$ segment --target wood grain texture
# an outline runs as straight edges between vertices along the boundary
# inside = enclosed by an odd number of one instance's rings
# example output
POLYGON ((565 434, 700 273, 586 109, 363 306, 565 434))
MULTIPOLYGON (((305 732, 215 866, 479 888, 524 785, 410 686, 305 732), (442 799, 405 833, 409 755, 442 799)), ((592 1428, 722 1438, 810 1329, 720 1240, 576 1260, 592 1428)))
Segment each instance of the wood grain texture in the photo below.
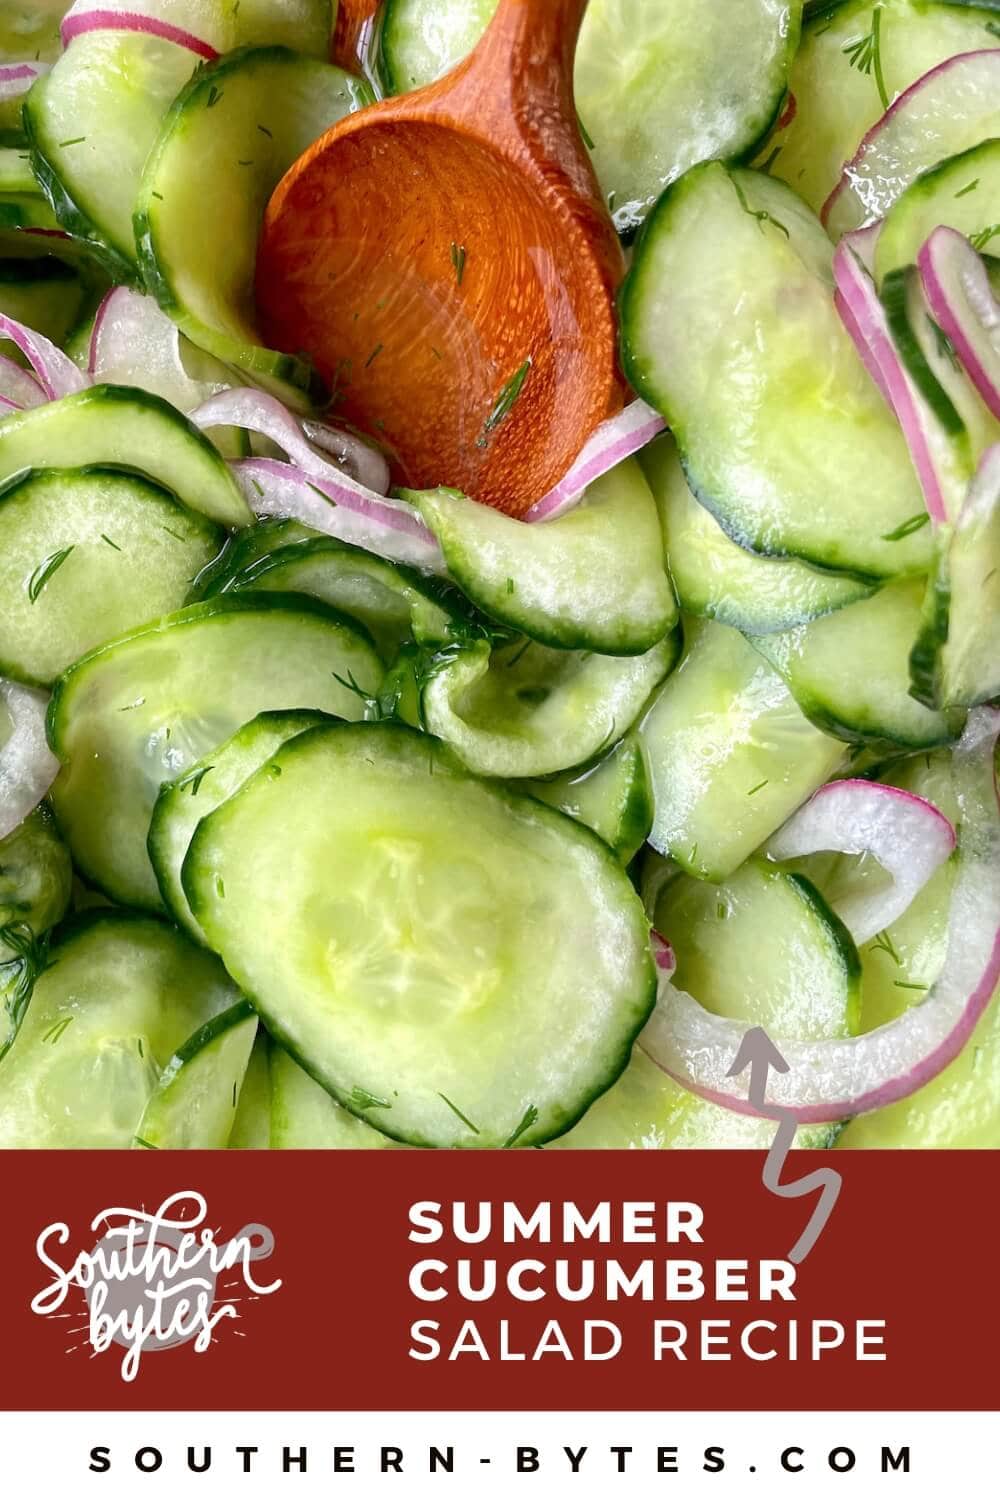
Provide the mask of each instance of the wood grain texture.
POLYGON ((279 185, 266 212, 258 259, 257 300, 265 338, 277 348, 308 353, 335 392, 335 413, 377 436, 394 458, 398 480, 415 486, 452 485, 511 514, 521 514, 563 474, 594 427, 620 403, 613 295, 623 271, 622 254, 579 135, 572 95, 572 60, 586 0, 502 0, 493 22, 475 51, 447 77, 413 94, 389 99, 342 121, 305 152, 279 185), (498 398, 529 360, 518 398, 505 416, 495 420, 498 398))
POLYGON ((331 58, 336 64, 349 71, 359 74, 364 72, 364 50, 367 33, 380 7, 380 0, 339 0, 332 41, 331 58))

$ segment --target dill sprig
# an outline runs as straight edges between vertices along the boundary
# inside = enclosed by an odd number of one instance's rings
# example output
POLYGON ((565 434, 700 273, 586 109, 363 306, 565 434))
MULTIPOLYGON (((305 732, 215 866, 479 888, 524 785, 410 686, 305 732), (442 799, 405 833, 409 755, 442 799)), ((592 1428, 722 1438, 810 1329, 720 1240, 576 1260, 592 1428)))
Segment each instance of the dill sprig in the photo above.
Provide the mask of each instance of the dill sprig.
POLYGON ((485 448, 489 435, 495 431, 509 415, 520 396, 532 366, 532 359, 530 355, 502 387, 489 414, 484 422, 482 434, 477 440, 477 446, 485 448))
POLYGON ((467 256, 467 248, 452 241, 450 248, 450 258, 455 274, 457 286, 461 286, 463 279, 467 256))
POLYGON ((897 967, 901 967, 901 959, 888 932, 883 930, 877 934, 876 938, 872 942, 872 947, 887 954, 897 967))
POLYGON ((762 233, 765 224, 769 223, 785 235, 786 239, 790 239, 790 233, 786 226, 772 215, 765 209, 754 210, 750 205, 742 188, 735 178, 730 178, 742 208, 750 217, 756 220, 762 233))
POLYGON ((881 30, 882 4, 878 4, 873 8, 871 28, 869 32, 844 44, 841 50, 848 58, 850 65, 865 75, 874 76, 883 110, 888 110, 890 102, 883 74, 881 52, 881 30))
POLYGON ((928 524, 930 519, 928 512, 924 511, 909 518, 892 531, 881 536, 881 540, 888 542, 893 542, 904 539, 928 524))
POLYGON ((49 938, 47 933, 37 938, 29 924, 22 922, 11 922, 0 927, 0 955, 6 950, 12 956, 0 958, 0 981, 6 991, 4 1006, 9 1022, 7 1038, 0 1042, 0 1059, 4 1056, 16 1036, 33 993, 36 982, 48 965, 49 938))
POLYGON ((974 234, 969 236, 969 241, 973 249, 978 252, 984 250, 989 243, 1000 234, 1000 222, 986 227, 974 234))
POLYGON ((526 1109, 520 1121, 513 1132, 504 1143, 503 1149, 511 1149, 521 1137, 536 1121, 539 1113, 537 1107, 531 1103, 526 1109))
POLYGON ((31 575, 26 585, 29 601, 34 604, 47 584, 73 551, 75 546, 70 545, 55 552, 44 559, 36 568, 31 575))

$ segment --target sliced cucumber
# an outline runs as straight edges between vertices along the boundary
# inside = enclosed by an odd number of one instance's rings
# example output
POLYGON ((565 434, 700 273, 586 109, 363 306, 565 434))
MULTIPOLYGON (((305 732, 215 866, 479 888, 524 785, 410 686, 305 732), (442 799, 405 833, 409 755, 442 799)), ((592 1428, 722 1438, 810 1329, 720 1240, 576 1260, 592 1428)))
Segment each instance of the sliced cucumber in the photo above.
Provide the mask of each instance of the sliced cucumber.
POLYGON ((250 512, 222 457, 206 437, 166 401, 134 388, 98 385, 26 411, 13 413, 0 422, 0 484, 27 468, 80 468, 102 466, 130 469, 171 492, 190 509, 226 526, 242 526, 250 520, 250 512))
POLYGON ((641 656, 625 658, 554 650, 529 641, 516 641, 493 649, 488 642, 476 642, 463 649, 442 654, 431 665, 421 699, 424 724, 434 734, 451 744, 471 770, 488 777, 523 778, 546 776, 588 762, 613 743, 633 724, 652 694, 674 666, 681 646, 676 632, 641 656))
POLYGON ((220 529, 145 480, 108 470, 29 471, 0 490, 0 597, 5 605, 0 627, 0 673, 29 683, 46 684, 91 649, 182 605, 198 572, 217 554, 221 541, 220 529))
POLYGON ((442 644, 463 634, 462 616, 456 613, 457 597, 436 581, 346 543, 315 534, 260 552, 262 540, 272 544, 286 534, 273 525, 269 528, 254 528, 255 536, 244 533, 232 548, 227 567, 202 587, 202 597, 246 590, 300 592, 322 599, 364 624, 386 660, 392 660, 405 640, 412 639, 424 644, 442 644))
POLYGON ((918 531, 897 542, 884 540, 924 506, 899 427, 872 381, 834 307, 830 276, 831 247, 820 225, 789 189, 767 177, 711 163, 695 168, 665 193, 648 221, 620 299, 625 370, 636 389, 666 417, 676 436, 691 489, 735 541, 758 552, 796 555, 823 566, 882 577, 926 567, 930 540, 918 531))
POLYGON ((80 917, 51 950, 48 966, 38 980, 18 1035, 0 1066, 0 1144, 5 1148, 128 1148, 163 1067, 188 1035, 240 997, 217 959, 194 948, 184 937, 161 921, 120 912, 96 912, 80 917))
POLYGON ((668 570, 682 608, 688 614, 708 617, 752 634, 786 629, 834 611, 871 594, 875 585, 854 577, 822 571, 792 558, 768 558, 746 551, 730 539, 707 509, 691 494, 672 437, 665 434, 644 451, 642 463, 659 508, 667 551, 668 570))
POLYGON ((52 256, 0 259, 0 312, 32 328, 57 344, 62 344, 79 316, 84 301, 85 291, 80 276, 72 266, 52 256))
POLYGON ((913 695, 932 708, 974 705, 1000 699, 1000 448, 994 448, 969 491, 955 527, 940 527, 935 540, 937 560, 927 587, 917 638, 910 657, 913 695))
POLYGON ((911 748, 926 748, 951 742, 962 724, 917 702, 909 693, 909 655, 919 628, 925 586, 921 580, 902 580, 882 588, 876 595, 835 614, 787 632, 755 638, 754 644, 788 684, 801 709, 818 727, 849 741, 888 741, 911 748))
POLYGON ((68 6, 69 0, 5 0, 0 15, 0 62, 19 62, 26 58, 48 61, 57 56, 60 49, 59 24, 68 6))
POLYGON ((658 852, 669 855, 690 875, 717 882, 727 879, 845 760, 845 746, 815 728, 805 717, 781 678, 738 632, 713 622, 689 622, 686 631, 686 656, 660 693, 641 726, 653 785, 655 815, 649 841, 658 852))
MULTIPOLYGON (((922 245, 937 226, 947 225, 978 241, 991 230, 1000 238, 997 215, 1000 210, 1000 138, 978 142, 969 149, 949 157, 918 177, 897 200, 888 213, 878 238, 875 254, 875 270, 880 286, 892 270, 915 263, 922 245)), ((990 243, 990 238, 983 239, 983 249, 990 243)))
POLYGON ((69 856, 47 808, 43 804, 0 842, 0 1060, 14 1039, 31 996, 33 985, 45 962, 44 936, 65 914, 71 897, 72 873, 69 856))
POLYGON ((751 859, 723 883, 711 884, 681 874, 667 883, 656 904, 653 927, 671 944, 678 962, 674 982, 714 1013, 762 1027, 778 1039, 813 1040, 856 1033, 861 1014, 861 963, 851 936, 812 883, 802 875, 787 873, 760 859, 751 859))
POLYGON ((630 458, 590 486, 583 501, 569 513, 552 521, 528 525, 449 489, 402 494, 417 507, 439 541, 450 573, 475 603, 494 618, 551 647, 597 651, 611 655, 641 654, 661 640, 677 622, 676 603, 665 571, 656 509, 639 464, 630 458))
POLYGON ((259 347, 254 314, 254 275, 261 220, 272 191, 291 164, 325 129, 372 98, 368 86, 333 66, 282 48, 261 48, 234 53, 196 74, 171 107, 145 168, 135 210, 135 231, 143 280, 163 308, 194 343, 280 395, 310 382, 309 367, 294 357, 259 347))
POLYGON ((371 643, 332 610, 304 596, 246 594, 192 606, 85 657, 57 682, 49 712, 50 743, 64 765, 52 791, 53 805, 77 863, 88 879, 125 904, 161 910, 162 901, 145 845, 150 819, 161 785, 176 778, 263 709, 311 707, 351 719, 360 716, 362 705, 350 682, 371 693, 377 689, 382 669, 371 643))
POLYGON ((132 1144, 137 1149, 224 1149, 228 1144, 237 1114, 239 1097, 259 1024, 255 1013, 247 1000, 241 1000, 200 1027, 175 1053, 165 1067, 139 1121, 132 1144))
POLYGON ((266 1032, 259 1028, 239 1093, 236 1113, 228 1143, 228 1150, 269 1149, 271 1144, 271 1124, 270 1043, 266 1032))
POLYGON ((804 26, 801 43, 791 69, 789 87, 796 106, 761 151, 772 159, 770 171, 790 184, 817 212, 836 185, 845 162, 852 157, 864 134, 878 121, 891 101, 927 72, 949 58, 966 52, 997 47, 998 8, 993 0, 983 0, 980 6, 964 3, 934 3, 930 0, 850 0, 842 5, 817 7, 804 26))
POLYGON ((651 785, 642 742, 635 732, 630 732, 596 765, 582 772, 572 771, 551 779, 524 783, 523 790, 592 828, 612 849, 623 864, 628 864, 645 842, 652 824, 653 810, 651 785))
POLYGON ((286 740, 324 721, 328 715, 301 710, 263 712, 175 780, 165 783, 158 794, 150 822, 147 847, 163 900, 172 917, 199 942, 205 944, 205 936, 191 912, 181 884, 181 866, 198 823, 240 787, 286 740))
MULTIPOLYGON (((636 1046, 628 1067, 614 1086, 598 1099, 571 1131, 550 1144, 550 1149, 766 1149, 774 1141, 775 1122, 734 1112, 691 1094, 665 1074, 636 1046)), ((795 1138, 795 1147, 819 1149, 834 1145, 840 1126, 801 1127, 795 1138)))
POLYGON ((913 181, 945 159, 967 150, 1000 133, 1000 105, 996 102, 1000 80, 1000 49, 969 53, 930 73, 906 96, 898 100, 864 140, 857 153, 845 167, 840 183, 824 207, 823 218, 832 239, 884 218, 913 181))
POLYGON ((294 739, 199 827, 184 862, 183 881, 192 910, 278 1040, 346 1107, 394 1138, 422 1145, 487 1147, 537 1144, 566 1129, 620 1073, 652 1003, 653 977, 643 908, 611 850, 578 823, 536 801, 469 776, 447 749, 402 726, 368 724, 316 729, 294 739), (286 855, 279 864, 272 857, 277 840, 286 855))
POLYGON ((271 1090, 270 1149, 381 1149, 398 1147, 396 1142, 341 1105, 282 1048, 274 1046, 271 1052, 270 1070, 271 1090))
MULTIPOLYGON (((697 161, 743 155, 768 130, 778 112, 799 38, 802 0, 740 0, 739 6, 707 6, 699 0, 590 0, 581 29, 575 68, 575 96, 583 134, 619 233, 629 235, 640 225, 662 189, 697 161)), ((433 81, 454 66, 475 45, 496 10, 496 0, 387 0, 381 34, 381 67, 389 92, 400 93, 433 81)))

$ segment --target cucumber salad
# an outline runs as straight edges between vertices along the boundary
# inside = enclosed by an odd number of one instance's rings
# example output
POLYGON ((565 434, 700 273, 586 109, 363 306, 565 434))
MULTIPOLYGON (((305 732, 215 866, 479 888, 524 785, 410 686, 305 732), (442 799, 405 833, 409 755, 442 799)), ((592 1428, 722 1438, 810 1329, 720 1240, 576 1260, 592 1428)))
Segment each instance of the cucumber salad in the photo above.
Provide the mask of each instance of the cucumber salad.
MULTIPOLYGON (((800 1147, 1000 1147, 1000 826, 995 777, 1000 714, 1000 0, 589 0, 574 67, 581 134, 629 262, 617 303, 623 397, 558 485, 515 519, 451 488, 400 490, 378 436, 338 425, 336 390, 322 389, 308 357, 265 347, 254 310, 257 237, 270 195, 307 146, 349 113, 438 79, 468 53, 490 22, 497 0, 384 0, 364 57, 331 62, 335 3, 319 0, 19 0, 0 16, 0 1148, 764 1147, 775 1131, 730 1070, 747 1029, 764 1027, 789 1066, 769 1079, 770 1100, 795 1113, 800 1147)), ((461 295, 476 296, 477 265, 452 246, 461 295)), ((502 442, 513 386, 491 419, 490 442, 502 442)))

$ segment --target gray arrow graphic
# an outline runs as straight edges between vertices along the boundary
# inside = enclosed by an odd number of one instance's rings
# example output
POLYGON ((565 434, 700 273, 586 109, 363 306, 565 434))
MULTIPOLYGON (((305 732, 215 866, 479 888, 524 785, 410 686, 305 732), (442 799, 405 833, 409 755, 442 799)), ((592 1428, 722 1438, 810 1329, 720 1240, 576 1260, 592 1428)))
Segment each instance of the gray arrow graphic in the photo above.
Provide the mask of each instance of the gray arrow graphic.
POLYGON ((792 1111, 766 1101, 768 1075, 771 1068, 784 1074, 790 1070, 788 1064, 763 1028, 755 1027, 748 1030, 743 1037, 727 1076, 734 1077, 750 1069, 748 1099, 760 1115, 776 1121, 778 1128, 764 1164, 762 1180, 769 1192, 783 1198, 799 1198, 818 1191, 819 1196, 807 1226, 787 1256, 796 1265, 806 1258, 816 1243, 832 1212, 842 1186, 842 1176, 831 1167, 820 1168, 797 1180, 782 1183, 782 1171, 794 1141, 797 1125, 792 1111))

